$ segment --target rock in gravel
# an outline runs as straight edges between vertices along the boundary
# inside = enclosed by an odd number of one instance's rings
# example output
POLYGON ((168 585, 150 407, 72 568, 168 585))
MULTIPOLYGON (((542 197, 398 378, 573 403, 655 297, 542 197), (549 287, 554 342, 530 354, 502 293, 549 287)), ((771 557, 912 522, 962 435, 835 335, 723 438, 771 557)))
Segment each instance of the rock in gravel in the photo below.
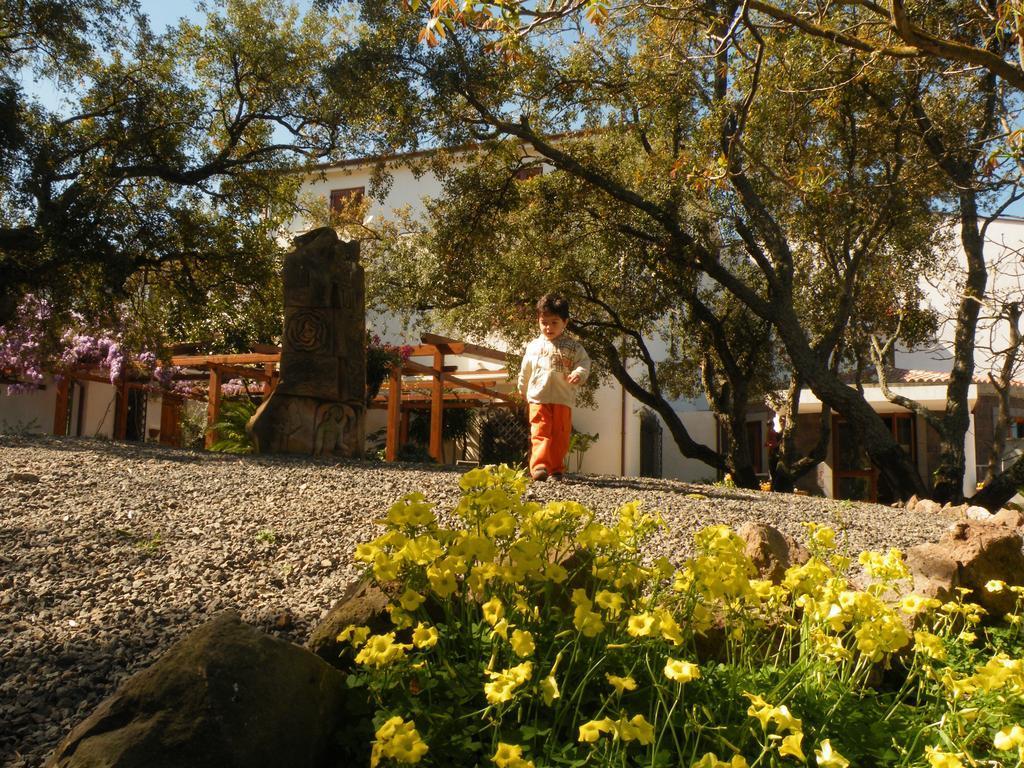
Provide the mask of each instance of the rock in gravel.
POLYGON ((371 581, 365 580, 356 583, 337 603, 323 620, 314 628, 306 645, 308 649, 330 664, 341 669, 351 668, 352 662, 351 654, 344 654, 348 644, 338 642, 337 637, 348 626, 368 626, 374 634, 384 632, 390 629, 390 617, 386 610, 389 603, 389 596, 371 581))
POLYGON ((247 625, 233 612, 225 612, 177 643, 153 665, 131 677, 61 742, 46 768, 166 768, 255 768, 312 767, 332 765, 336 731, 342 726, 345 693, 344 676, 307 650, 264 634, 247 625))
POLYGON ((1014 607, 1016 595, 1010 591, 990 592, 984 588, 990 580, 1001 580, 1014 583, 1024 578, 1024 556, 1021 536, 1009 527, 992 523, 964 520, 956 523, 938 542, 919 545, 911 548, 906 554, 906 563, 914 579, 914 591, 922 595, 947 600, 953 598, 957 586, 973 590, 968 599, 982 605, 994 618, 999 619, 1014 607))
POLYGON ((791 565, 805 563, 809 558, 808 551, 792 537, 787 536, 772 526, 755 522, 746 522, 737 529, 737 534, 745 541, 745 553, 757 568, 760 578, 769 580, 776 584, 781 583, 786 571, 791 565))

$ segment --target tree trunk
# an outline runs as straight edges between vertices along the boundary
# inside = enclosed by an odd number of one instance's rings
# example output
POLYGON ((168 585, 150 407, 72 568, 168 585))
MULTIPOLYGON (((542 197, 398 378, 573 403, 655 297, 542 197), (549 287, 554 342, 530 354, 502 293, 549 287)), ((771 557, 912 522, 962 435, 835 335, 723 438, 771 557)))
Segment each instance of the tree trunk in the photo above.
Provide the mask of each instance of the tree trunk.
POLYGON ((791 307, 781 307, 777 315, 776 326, 795 369, 818 398, 846 419, 856 438, 867 452, 872 462, 898 496, 905 501, 914 495, 927 496, 927 489, 909 455, 900 447, 885 424, 860 393, 840 380, 818 357, 811 348, 791 307))
POLYGON ((984 243, 979 226, 975 190, 964 187, 960 194, 961 239, 967 263, 967 275, 956 318, 953 365, 947 390, 944 428, 940 433, 940 462, 935 474, 932 498, 941 503, 959 504, 963 499, 963 486, 965 471, 965 441, 970 424, 968 401, 969 388, 973 382, 975 348, 978 317, 987 286, 987 270, 984 257, 984 243))
POLYGON ((996 477, 968 500, 969 504, 980 506, 993 511, 1000 509, 1024 487, 1024 456, 1021 456, 1007 469, 996 477))

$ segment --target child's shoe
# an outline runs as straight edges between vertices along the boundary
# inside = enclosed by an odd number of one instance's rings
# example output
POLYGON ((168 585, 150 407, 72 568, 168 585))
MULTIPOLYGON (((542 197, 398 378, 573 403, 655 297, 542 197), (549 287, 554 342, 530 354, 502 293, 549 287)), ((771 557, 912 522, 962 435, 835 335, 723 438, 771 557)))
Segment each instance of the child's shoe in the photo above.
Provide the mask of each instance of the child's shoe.
POLYGON ((548 478, 548 472, 544 466, 537 466, 532 473, 532 477, 535 482, 545 482, 548 478))

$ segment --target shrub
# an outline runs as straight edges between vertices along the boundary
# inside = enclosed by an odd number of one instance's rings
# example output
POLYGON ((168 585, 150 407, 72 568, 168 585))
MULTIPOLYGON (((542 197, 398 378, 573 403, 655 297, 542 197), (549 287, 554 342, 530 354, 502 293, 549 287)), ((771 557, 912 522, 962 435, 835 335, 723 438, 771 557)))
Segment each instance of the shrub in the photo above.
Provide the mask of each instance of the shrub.
MULTIPOLYGON (((367 627, 348 627, 338 639, 351 644, 356 664, 348 686, 365 692, 376 712, 369 764, 495 765, 501 768, 540 766, 651 766, 904 765, 1016 764, 1024 749, 1022 690, 1024 682, 1019 610, 991 629, 981 626, 983 610, 962 598, 946 603, 903 592, 909 576, 899 551, 859 555, 869 586, 858 591, 849 584, 850 559, 838 550, 834 530, 808 525, 810 561, 789 569, 781 585, 757 579, 741 540, 727 526, 708 527, 695 536, 695 555, 679 566, 643 557, 644 542, 661 523, 634 503, 621 507, 616 522, 607 526, 577 502, 525 502, 523 473, 503 467, 471 470, 459 481, 464 494, 452 513, 459 527, 443 527, 423 494, 409 494, 388 510, 384 535, 357 548, 356 556, 395 597, 389 609, 393 630, 373 636, 367 627)), ((1023 590, 994 581, 989 588, 1023 590)))

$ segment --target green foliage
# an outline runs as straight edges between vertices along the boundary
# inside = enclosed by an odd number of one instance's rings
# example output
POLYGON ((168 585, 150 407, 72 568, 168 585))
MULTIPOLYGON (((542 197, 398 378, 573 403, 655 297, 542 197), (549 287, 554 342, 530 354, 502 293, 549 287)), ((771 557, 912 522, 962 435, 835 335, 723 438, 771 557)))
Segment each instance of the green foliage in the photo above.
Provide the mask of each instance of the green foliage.
POLYGON ((568 452, 573 458, 575 462, 575 471, 579 473, 585 454, 590 448, 599 438, 599 433, 590 434, 573 429, 570 439, 568 452))
POLYGON ((256 412, 258 405, 249 398, 242 398, 223 402, 220 409, 220 418, 208 429, 216 434, 217 439, 210 447, 211 451, 235 454, 246 454, 251 453, 256 449, 246 430, 246 425, 256 412))
POLYGON ((71 4, 15 3, 5 10, 3 46, 17 54, 3 60, 0 99, 9 106, 0 129, 0 325, 26 290, 49 298, 59 310, 75 309, 102 324, 142 338, 150 350, 162 347, 153 340, 191 341, 206 351, 232 351, 271 341, 280 333, 280 233, 295 214, 300 174, 290 174, 361 141, 361 129, 346 119, 344 107, 324 88, 324 68, 351 21, 349 14, 310 9, 304 14, 286 1, 225 0, 205 7, 201 24, 185 20, 155 35, 127 0, 90 0, 71 4), (2 83, 17 79, 26 65, 51 78, 67 101, 54 113, 2 83))
POLYGON ((947 603, 904 593, 910 577, 899 552, 860 554, 864 589, 855 589, 849 579, 851 561, 838 550, 834 530, 808 524, 809 562, 789 568, 781 584, 759 580, 741 539, 726 526, 712 526, 694 535, 693 555, 678 565, 643 557, 645 541, 661 523, 631 502, 609 523, 575 502, 526 502, 523 472, 494 467, 469 471, 461 480, 462 499, 443 515, 455 526, 441 526, 435 506, 418 493, 408 495, 388 509, 385 534, 355 550, 379 584, 390 584, 392 630, 373 635, 368 627, 348 626, 339 637, 355 665, 347 684, 376 710, 369 764, 485 765, 512 768, 553 765, 742 767, 811 764, 839 767, 851 765, 948 766, 1017 761, 1024 746, 1024 732, 1016 728, 1024 714, 1024 637, 1020 610, 1024 588, 991 581, 987 590, 1016 592, 1017 608, 991 629, 980 626, 982 610, 963 596, 947 603))

